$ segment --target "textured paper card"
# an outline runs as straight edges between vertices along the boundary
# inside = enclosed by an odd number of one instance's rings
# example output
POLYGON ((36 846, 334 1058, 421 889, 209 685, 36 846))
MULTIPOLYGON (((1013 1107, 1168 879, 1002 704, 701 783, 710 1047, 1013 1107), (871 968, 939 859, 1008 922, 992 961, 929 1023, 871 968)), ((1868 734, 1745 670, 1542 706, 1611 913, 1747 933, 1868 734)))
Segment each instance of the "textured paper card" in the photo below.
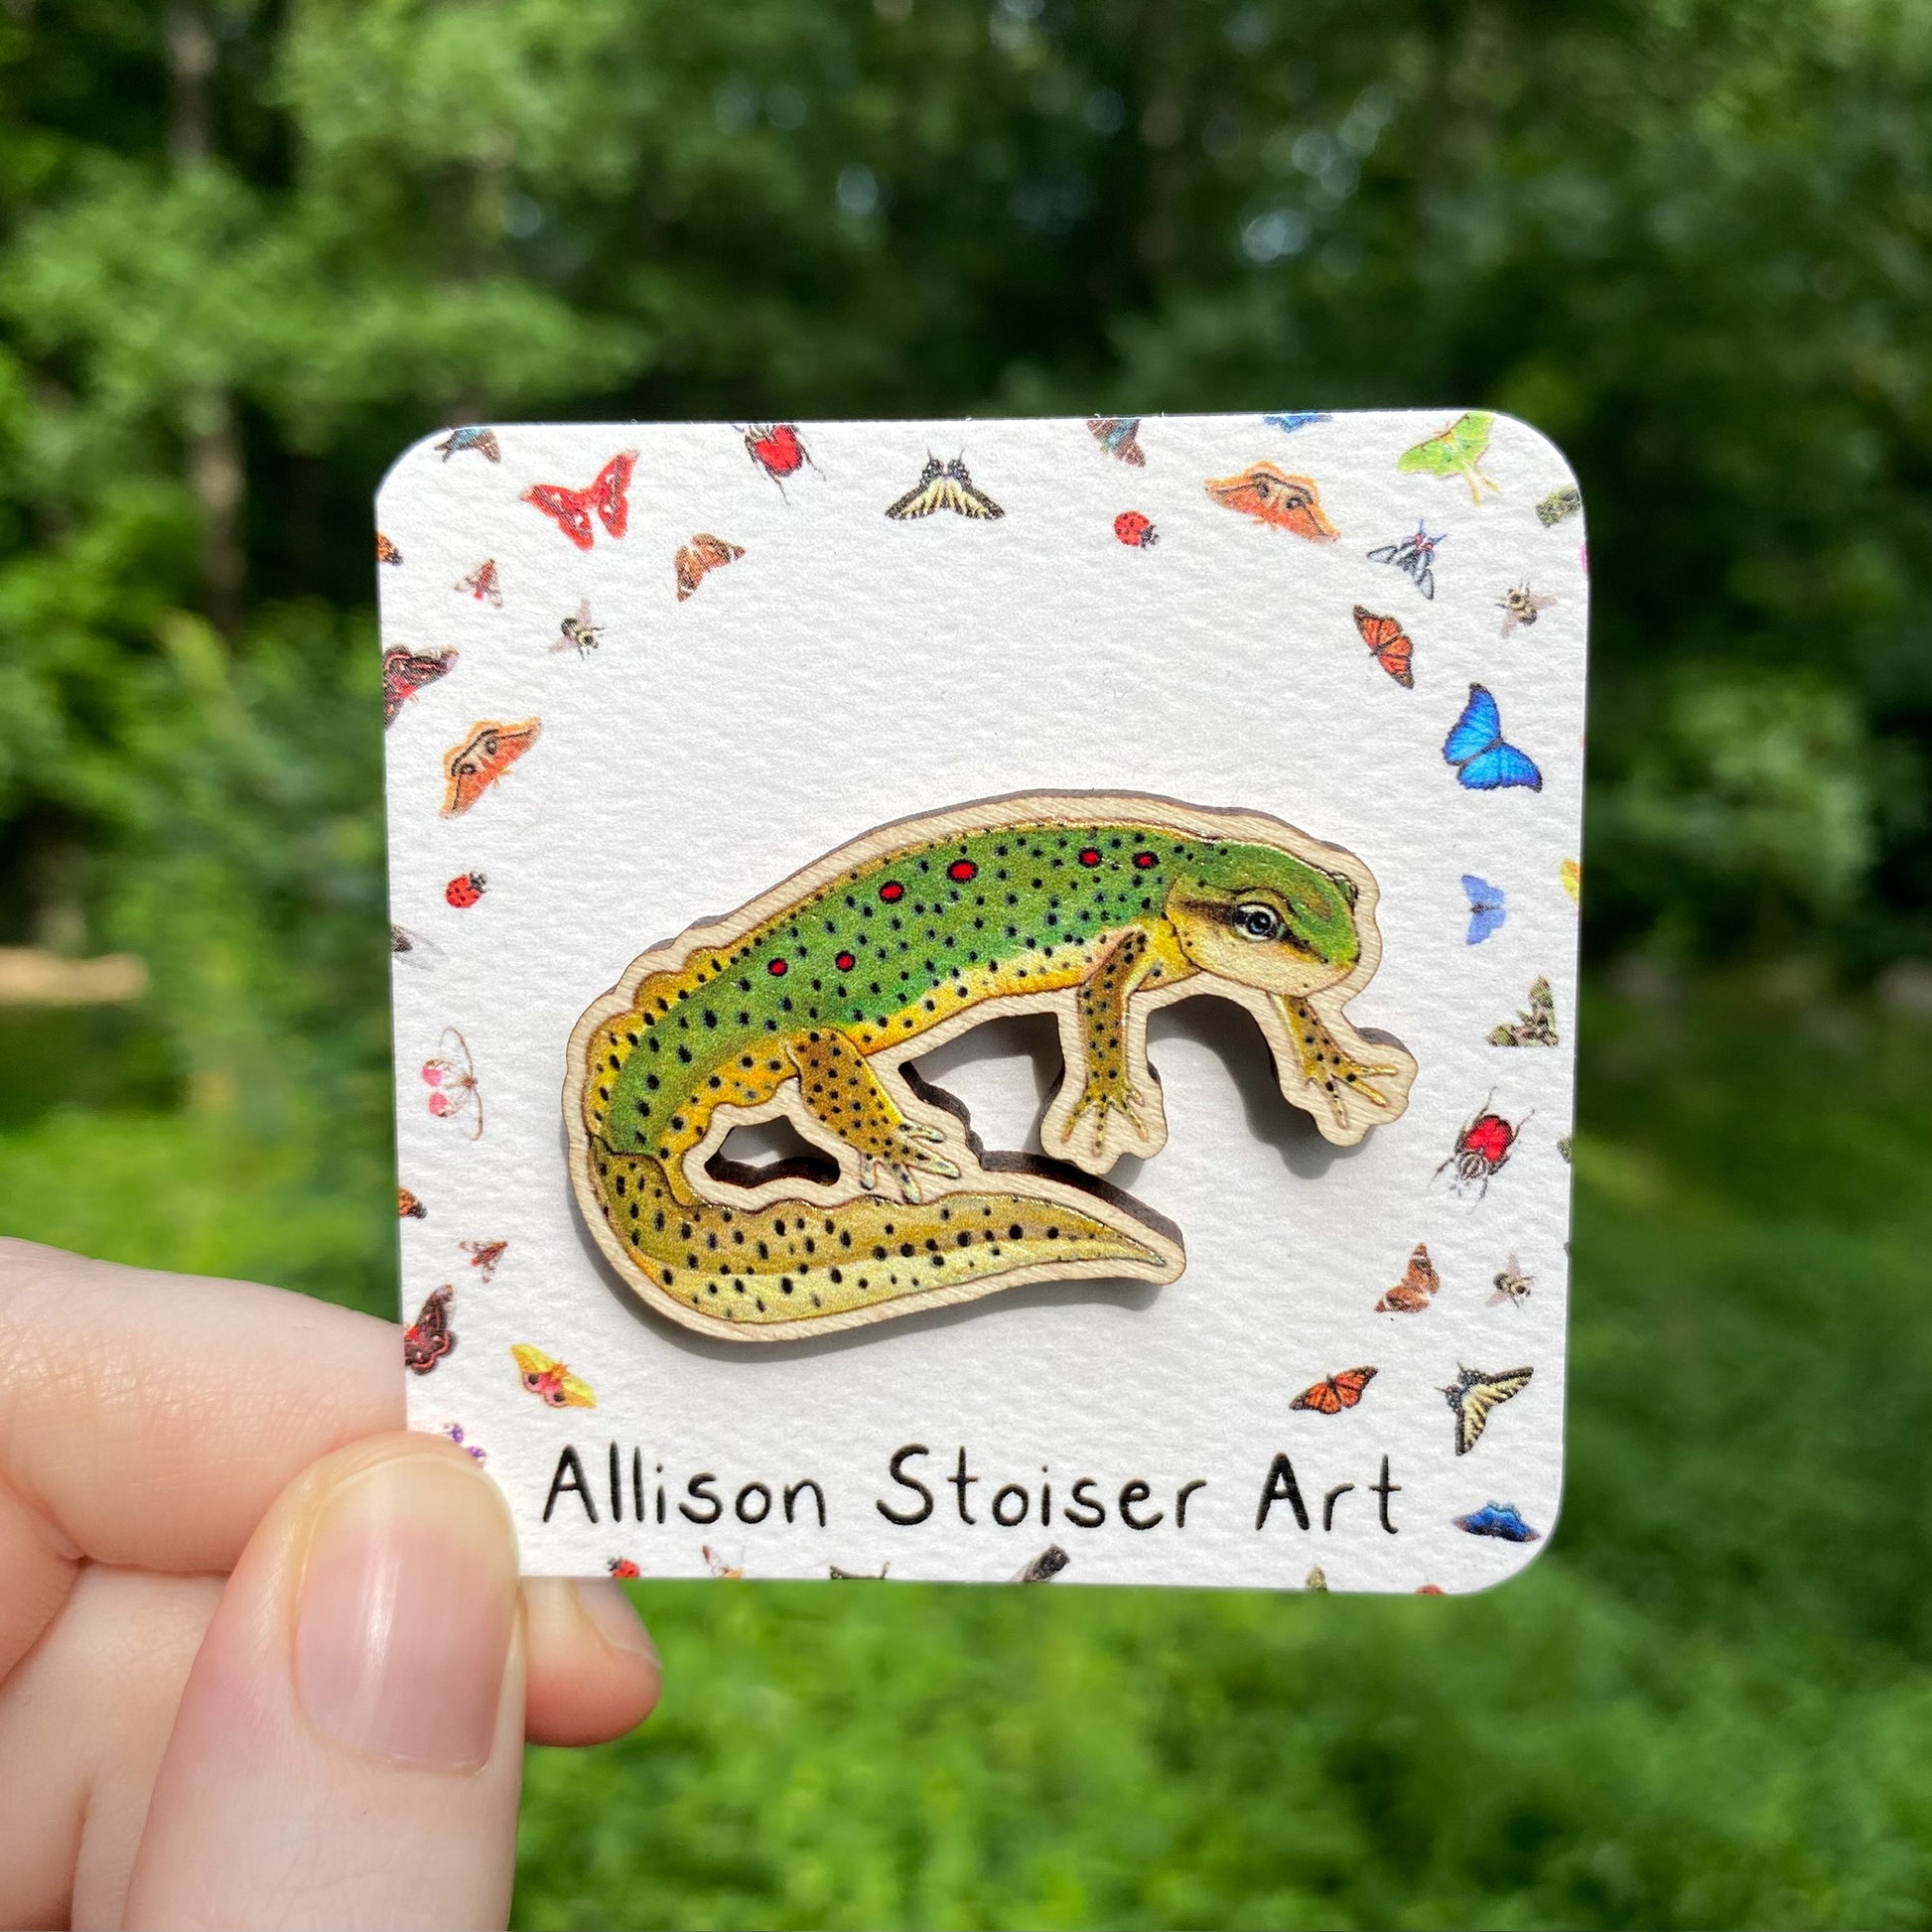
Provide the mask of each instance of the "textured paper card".
POLYGON ((530 1573, 1014 1580, 1464 1591, 1512 1575, 1550 1533, 1560 1503, 1587 582, 1580 499, 1561 454, 1526 425, 1478 412, 1072 421, 475 427, 428 438, 398 460, 379 495, 406 1369, 412 1426, 453 1434, 504 1488, 530 1573))

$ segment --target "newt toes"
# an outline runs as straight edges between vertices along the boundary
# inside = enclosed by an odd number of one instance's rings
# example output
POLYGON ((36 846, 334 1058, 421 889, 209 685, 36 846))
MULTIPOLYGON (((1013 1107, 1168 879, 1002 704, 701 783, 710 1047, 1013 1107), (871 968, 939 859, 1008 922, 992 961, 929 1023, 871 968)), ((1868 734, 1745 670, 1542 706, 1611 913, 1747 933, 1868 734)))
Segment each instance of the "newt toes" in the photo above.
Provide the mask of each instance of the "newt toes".
POLYGON ((1025 1163, 986 1169, 961 1120, 916 1093, 903 1062, 992 1018, 1043 1010, 1057 1018, 1066 1072, 1041 1129, 1046 1155, 1094 1175, 1166 1144, 1160 1086, 1146 1055, 1147 1017, 1160 1006, 1203 992, 1239 1002, 1259 1021, 1284 1094, 1341 1146, 1402 1114, 1417 1065, 1398 1043, 1361 1036, 1342 1011, 1380 962, 1373 877, 1359 859, 1271 818, 1132 795, 1039 793, 958 807, 888 826, 836 851, 736 912, 646 953, 579 1021, 571 1041, 565 1100, 577 1196, 606 1255, 643 1299, 691 1327, 770 1340, 881 1319, 1037 1279, 1103 1276, 1173 1281, 1185 1264, 1176 1233, 1125 1197, 1025 1163), (707 1167, 733 1126, 781 1114, 838 1166, 835 1183, 775 1175, 749 1189, 719 1179, 707 1167))

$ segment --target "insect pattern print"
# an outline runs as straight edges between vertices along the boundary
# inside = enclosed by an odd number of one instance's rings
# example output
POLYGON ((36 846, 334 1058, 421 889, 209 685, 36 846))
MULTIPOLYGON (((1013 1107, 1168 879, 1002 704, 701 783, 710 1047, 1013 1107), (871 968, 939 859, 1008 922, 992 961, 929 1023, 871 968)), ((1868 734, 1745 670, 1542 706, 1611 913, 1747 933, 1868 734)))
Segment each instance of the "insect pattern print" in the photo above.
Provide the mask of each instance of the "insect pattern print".
POLYGON ((531 749, 540 735, 540 720, 533 718, 517 723, 482 721, 475 725, 467 739, 445 755, 446 792, 440 815, 453 818, 471 810, 483 793, 505 775, 511 765, 531 749))
POLYGON ((452 1322, 454 1292, 453 1285, 444 1285, 433 1291, 423 1304, 415 1321, 404 1330, 403 1347, 405 1368, 417 1375, 428 1374, 455 1349, 457 1338, 452 1322))
POLYGON ((1461 883, 1468 905, 1468 923, 1464 942, 1471 947, 1483 943, 1505 924, 1507 915, 1507 897, 1503 888, 1493 885, 1476 875, 1462 874, 1461 883))
POLYGON ((885 510, 887 518, 897 521, 922 519, 944 510, 978 521, 1004 518, 1005 512, 999 504, 974 483, 962 458, 957 457, 943 464, 929 455, 914 485, 885 510))
POLYGON ((1531 1366, 1489 1373, 1459 1366, 1456 1380, 1441 1390, 1455 1418, 1455 1453, 1459 1456, 1470 1452, 1482 1436, 1493 1410, 1521 1393, 1533 1377, 1531 1366))
POLYGON ((427 1110, 433 1117, 454 1122, 470 1142, 480 1139, 483 1130, 483 1107, 471 1053, 463 1034, 452 1026, 444 1028, 437 1054, 423 1061, 420 1078, 429 1090, 426 1101, 427 1110))
POLYGON ((1459 478, 1467 483, 1473 504, 1481 505, 1483 488, 1496 493, 1501 487, 1479 467, 1487 453, 1495 419, 1490 412, 1466 412, 1439 432, 1404 452, 1396 461, 1399 473, 1418 474, 1445 480, 1459 478))
POLYGON ((1353 607, 1353 620, 1363 641, 1378 664, 1394 681, 1405 689, 1414 689, 1413 640, 1395 618, 1372 613, 1359 604, 1353 607))
POLYGON ((565 1363, 530 1344, 514 1342, 509 1349, 518 1370, 522 1387, 553 1408, 593 1408, 597 1406, 594 1393, 586 1381, 572 1372, 565 1363))
POLYGON ((701 1554, 713 1578, 729 1581, 742 1581, 745 1576, 744 1561, 742 1555, 736 1563, 730 1561, 707 1544, 701 1546, 701 1554))
POLYGON ((590 551, 594 546, 598 522, 613 541, 623 537, 627 526, 628 509, 627 492, 638 453, 626 450, 611 458, 590 484, 580 489, 552 483, 535 483, 524 491, 521 500, 532 504, 556 523, 560 531, 580 550, 590 551))
POLYGON ((386 534, 378 530, 375 534, 375 554, 379 565, 400 566, 403 562, 402 552, 386 534))
POLYGON ((1541 1540, 1541 1532, 1531 1528, 1514 1505, 1490 1501, 1475 1511, 1452 1519, 1454 1527, 1474 1536, 1488 1537, 1519 1544, 1541 1540))
POLYGON ((1141 418, 1095 418, 1087 419, 1087 429, 1105 451, 1132 467, 1144 467, 1146 460, 1145 453, 1138 440, 1141 418))
POLYGON ((785 480, 796 477, 805 466, 818 469, 803 441, 796 423, 752 424, 742 431, 748 456, 771 481, 786 498, 785 480))
POLYGON ((427 1205, 407 1186, 399 1185, 397 1190, 399 1218, 426 1219, 428 1212, 427 1205))
POLYGON ((1443 755, 1464 788, 1481 791, 1520 787, 1540 792, 1543 782, 1541 770, 1532 759, 1503 739, 1499 707, 1490 692, 1481 684, 1472 684, 1464 710, 1445 741, 1443 755))
POLYGON ((457 581, 453 588, 458 593, 470 593, 476 602, 487 601, 493 608, 502 609, 503 600, 497 563, 491 558, 483 561, 476 569, 457 581))
POLYGON ((1071 1561, 1069 1554, 1059 1545, 1051 1544, 1014 1576, 1013 1582, 1023 1584, 1049 1583, 1067 1569, 1071 1561))
POLYGON ((746 555, 744 547, 707 533, 698 533, 678 549, 673 560, 677 601, 681 603, 693 596, 706 574, 729 565, 746 555))
POLYGON ((390 950, 392 961, 418 969, 426 967, 441 956, 441 949, 424 936, 392 922, 390 926, 390 950))
POLYGON ((382 661, 385 730, 394 723, 406 701, 430 685, 449 675, 457 663, 459 654, 453 647, 435 652, 418 652, 398 645, 384 649, 382 661))
POLYGON ((1488 1299, 1490 1307, 1506 1304, 1519 1308, 1526 1304, 1534 1286, 1534 1278, 1522 1270, 1516 1254, 1511 1252, 1506 1266, 1493 1276, 1493 1291, 1488 1299))
POLYGON ((1580 490, 1573 485, 1565 485, 1553 490, 1537 503, 1535 513, 1544 527, 1553 528, 1582 511, 1583 501, 1580 490))
POLYGON ((1339 1371, 1310 1386, 1292 1400, 1289 1407, 1294 1411, 1304 1411, 1332 1416, 1357 1406, 1378 1371, 1376 1367, 1365 1366, 1339 1371))
POLYGON ((1279 430, 1286 434, 1294 434, 1314 425, 1331 422, 1334 418, 1330 412, 1292 411, 1264 415, 1263 420, 1265 425, 1279 430))
POLYGON ((507 1248, 508 1242, 502 1239, 483 1241, 465 1239, 459 1243, 460 1248, 471 1257, 471 1266, 479 1271, 482 1281, 486 1284, 491 1280, 507 1248))
POLYGON ((1311 478, 1287 475, 1271 462, 1261 461, 1232 477, 1207 480, 1204 486, 1211 499, 1230 509, 1312 542, 1337 542, 1340 534, 1322 509, 1317 485, 1311 478))
POLYGON ((1410 1257, 1402 1280, 1387 1290, 1375 1305, 1374 1312, 1403 1313, 1422 1312, 1428 1309, 1441 1287, 1441 1278, 1425 1244, 1418 1243, 1410 1257))
POLYGON ((479 426, 468 426, 455 429, 435 446, 446 464, 456 455, 468 451, 476 451, 492 464, 501 463, 501 449, 492 429, 479 426))
POLYGON ((1506 639, 1520 626, 1534 626, 1543 612, 1555 606, 1558 600, 1549 596, 1536 596, 1527 582, 1521 586, 1508 589, 1496 607, 1505 613, 1499 634, 1506 639))
POLYGON ((1515 1021, 1497 1026, 1486 1036, 1488 1044, 1506 1047, 1542 1046, 1554 1047, 1560 1044, 1555 1019, 1554 994, 1548 978, 1539 976, 1530 987, 1527 1008, 1519 1013, 1515 1021))
POLYGON ((559 636, 550 645, 552 652, 575 648, 581 658, 600 645, 601 629, 593 623, 591 607, 588 600, 581 600, 575 615, 561 620, 559 636))
POLYGON ((1158 532, 1150 519, 1140 511, 1127 510, 1114 518, 1113 529, 1117 540, 1125 546, 1146 549, 1158 542, 1158 532))
POLYGON ((483 1465, 487 1459, 485 1450, 481 1447, 468 1442, 462 1424, 450 1423, 443 1426, 442 1433, 456 1446, 460 1448, 480 1465, 483 1465))
POLYGON ((1453 1173, 1451 1184, 1459 1193, 1474 1188, 1478 1198, 1485 1196, 1490 1181, 1508 1162, 1515 1145, 1534 1111, 1515 1124, 1489 1110, 1490 1101, 1486 1099, 1478 1113, 1458 1134, 1453 1150, 1437 1171, 1438 1177, 1447 1171, 1453 1173))
POLYGON ((1320 1593, 1329 1593, 1330 1587, 1324 1568, 1315 1565, 1308 1573, 1304 1586, 1305 1590, 1320 1593))
POLYGON ((884 1581, 890 1573, 890 1561, 887 1561, 878 1572, 846 1570, 837 1565, 828 1566, 828 1581, 884 1581))
POLYGON ((641 1569, 633 1560, 621 1557, 609 1559, 607 1567, 610 1575, 620 1581, 635 1580, 641 1577, 641 1569))
POLYGON ((445 899, 450 906, 459 910, 471 908, 483 897, 487 883, 484 875, 477 871, 454 876, 445 887, 445 899))
POLYGON ((1419 523, 1415 535, 1371 550, 1366 553, 1368 561, 1392 566, 1408 577, 1426 600, 1434 601, 1436 586, 1434 563, 1437 549, 1446 539, 1446 533, 1431 534, 1424 523, 1419 523))

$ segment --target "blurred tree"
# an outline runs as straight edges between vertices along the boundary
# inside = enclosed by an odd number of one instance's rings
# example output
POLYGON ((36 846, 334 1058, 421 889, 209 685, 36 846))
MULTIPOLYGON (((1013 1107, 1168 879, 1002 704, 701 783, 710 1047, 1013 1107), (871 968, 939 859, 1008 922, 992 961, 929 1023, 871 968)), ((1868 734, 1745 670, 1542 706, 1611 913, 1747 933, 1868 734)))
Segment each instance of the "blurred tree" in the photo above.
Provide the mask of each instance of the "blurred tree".
POLYGON ((134 945, 155 962, 160 1008, 198 1094, 287 1105, 380 1059, 376 729, 369 631, 368 491, 394 450, 437 422, 547 414, 692 416, 1487 403, 1520 412, 1563 441, 1585 478, 1597 573, 1593 943, 1826 945, 1855 970, 1932 942, 1925 844, 1932 662, 1921 585, 1932 529, 1931 15, 1891 0, 1313 0, 751 1, 711 10, 629 0, 6 0, 0 47, 0 936, 134 945))

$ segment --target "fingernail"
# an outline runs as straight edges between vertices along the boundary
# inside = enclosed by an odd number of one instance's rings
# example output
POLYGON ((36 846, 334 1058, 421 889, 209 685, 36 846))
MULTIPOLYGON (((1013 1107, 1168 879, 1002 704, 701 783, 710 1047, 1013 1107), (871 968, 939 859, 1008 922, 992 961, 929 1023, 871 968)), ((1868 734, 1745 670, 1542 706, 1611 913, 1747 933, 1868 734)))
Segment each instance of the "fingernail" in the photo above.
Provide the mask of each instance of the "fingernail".
POLYGON ((297 1696, 315 1725, 349 1748, 402 1763, 455 1771, 477 1770, 490 1753, 515 1614, 516 1563, 513 1535, 502 1500, 487 1479, 436 1452, 406 1452, 377 1461, 347 1477, 320 1505, 301 1580, 294 1644, 297 1696))
POLYGON ((655 1666, 659 1662, 658 1654, 641 1618, 621 1588, 615 1583, 596 1580, 577 1580, 572 1586, 580 1610, 608 1645, 621 1653, 642 1656, 655 1666))

